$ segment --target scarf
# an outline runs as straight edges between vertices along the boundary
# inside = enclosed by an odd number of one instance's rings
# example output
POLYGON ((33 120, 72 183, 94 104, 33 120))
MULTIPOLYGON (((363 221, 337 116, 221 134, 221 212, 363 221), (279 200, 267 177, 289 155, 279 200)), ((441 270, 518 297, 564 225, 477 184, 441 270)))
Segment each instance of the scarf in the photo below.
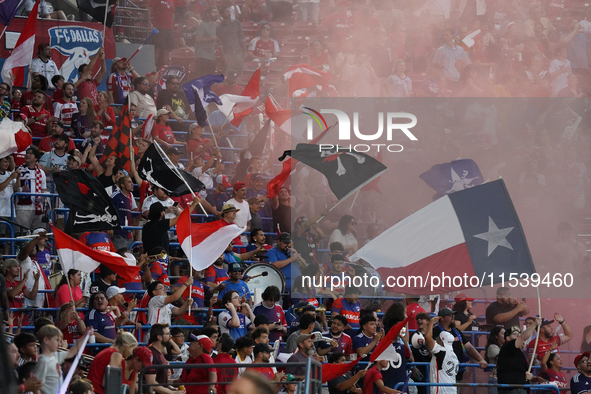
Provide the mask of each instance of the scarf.
POLYGON ((124 90, 125 90, 122 83, 123 81, 123 77, 125 78, 127 85, 128 92, 131 85, 131 80, 126 72, 123 76, 118 72, 116 72, 118 90, 117 88, 118 95, 118 99, 116 103, 123 104, 125 99, 124 94, 124 90))
MULTIPOLYGON (((33 193, 41 193, 42 176, 42 172, 38 165, 36 163, 35 168, 35 190, 32 190, 33 193)), ((43 214, 43 206, 41 197, 36 197, 35 200, 35 215, 39 215, 43 214)))

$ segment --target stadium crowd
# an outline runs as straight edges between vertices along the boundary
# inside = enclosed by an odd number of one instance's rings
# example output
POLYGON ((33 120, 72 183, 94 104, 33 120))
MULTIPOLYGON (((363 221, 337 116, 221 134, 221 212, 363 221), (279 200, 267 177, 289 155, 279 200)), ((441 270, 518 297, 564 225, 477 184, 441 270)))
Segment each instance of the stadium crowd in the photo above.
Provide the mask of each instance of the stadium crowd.
MULTIPOLYGON (((321 363, 341 364, 369 356, 386 332, 413 313, 407 329, 393 343, 394 352, 366 369, 364 364, 328 382, 329 393, 397 393, 396 385, 406 381, 448 383, 471 381, 477 369, 459 365, 470 361, 486 371, 489 384, 550 383, 578 394, 591 391, 591 326, 569 325, 566 310, 544 320, 503 286, 480 318, 472 312, 474 299, 460 292, 445 306, 409 296, 384 308, 358 296, 377 295, 355 287, 314 288, 303 279, 368 273, 368 265, 347 258, 396 221, 384 220, 376 192, 367 192, 368 199, 349 210, 341 205, 326 213, 338 201, 318 174, 304 170, 292 177, 272 199, 267 196, 267 182, 276 174, 274 154, 289 148, 289 139, 278 129, 261 156, 252 156, 245 176, 237 178, 240 154, 259 132, 260 106, 236 128, 218 111, 211 109, 208 128, 198 126, 178 77, 167 77, 165 89, 159 89, 157 70, 141 77, 125 58, 112 59, 109 71, 103 49, 80 69, 76 83, 66 82, 51 58, 50 44, 40 43, 31 67, 32 86, 28 91, 0 82, 0 116, 25 123, 35 143, 23 151, 0 159, 0 232, 3 237, 32 234, 33 240, 4 241, 0 289, 11 366, 21 392, 55 394, 71 367, 75 376, 68 389, 72 394, 107 393, 106 366, 122 368, 121 383, 137 393, 139 371, 151 366, 171 364, 169 369, 149 369, 141 383, 157 393, 293 394, 306 378, 306 368, 290 365, 311 358, 321 363), (136 260, 141 272, 129 282, 104 265, 91 275, 74 269, 63 273, 48 233, 48 221, 63 229, 64 217, 51 211, 63 207, 58 199, 42 196, 54 192, 53 173, 81 168, 92 171, 112 199, 124 229, 70 234, 92 249, 110 251, 136 260), (174 225, 185 208, 201 221, 225 220, 246 227, 212 266, 202 271, 193 270, 178 246, 174 225), (162 188, 142 180, 136 168, 152 142, 160 143, 173 164, 197 177, 207 188, 198 197, 208 215, 195 208, 192 196, 170 198, 162 188), (136 156, 127 172, 116 157, 101 158, 125 100, 129 101, 136 156), (263 286, 258 303, 247 270, 253 263, 267 266, 279 285, 263 286), (559 352, 576 334, 584 333, 580 353, 571 362, 559 352), (91 330, 86 364, 71 365, 79 342, 91 330), (219 367, 215 364, 276 363, 274 367, 219 367), (470 331, 490 331, 483 351, 470 331), (152 115, 155 123, 148 136, 143 123, 152 115), (174 368, 178 364, 209 364, 201 368, 174 368), (527 363, 534 353, 537 367, 530 374, 527 363), (409 366, 408 362, 431 363, 428 378, 425 365, 409 366), (575 364, 570 379, 562 368, 575 364), (97 91, 104 80, 108 91, 97 91)), ((585 246, 576 239, 573 226, 589 206, 587 97, 591 89, 589 69, 591 14, 582 2, 571 0, 535 1, 368 1, 272 0, 171 2, 151 0, 148 6, 152 23, 160 32, 154 40, 157 68, 174 62, 174 50, 188 48, 194 53, 187 80, 222 72, 227 78, 212 88, 218 94, 240 94, 256 68, 262 67, 261 104, 269 93, 282 104, 291 99, 283 73, 292 65, 304 63, 322 72, 327 84, 307 87, 306 97, 479 97, 471 101, 446 102, 427 118, 443 130, 415 150, 418 160, 398 163, 401 179, 417 178, 430 165, 462 157, 477 157, 489 180, 501 174, 516 193, 516 205, 525 227, 541 229, 529 239, 533 255, 542 255, 539 268, 555 267, 591 280, 591 270, 585 246), (561 209, 542 219, 539 214, 556 205, 561 209), (567 98, 556 102, 529 100, 542 97, 567 98), (520 98, 511 103, 489 98, 520 98)), ((430 199, 406 199, 387 186, 388 204, 398 204, 397 221, 430 199)), ((417 183, 407 182, 403 192, 413 196, 426 195, 417 183)), ((522 394, 526 389, 488 387, 489 393, 522 394)), ((458 387, 439 387, 445 393, 457 393, 458 387)))

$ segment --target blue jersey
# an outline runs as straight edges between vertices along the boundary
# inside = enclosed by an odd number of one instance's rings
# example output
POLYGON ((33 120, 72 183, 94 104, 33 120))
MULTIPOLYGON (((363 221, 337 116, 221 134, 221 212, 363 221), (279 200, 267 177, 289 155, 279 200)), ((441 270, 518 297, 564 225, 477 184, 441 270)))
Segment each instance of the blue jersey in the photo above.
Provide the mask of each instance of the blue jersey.
MULTIPOLYGON (((296 264, 289 263, 284 267, 280 269, 285 279, 286 285, 286 292, 291 292, 291 286, 292 278, 296 278, 301 275, 299 268, 296 264)), ((275 247, 267 251, 267 257, 266 261, 270 263, 281 261, 288 259, 289 255, 281 251, 276 247, 275 247)))
MULTIPOLYGON (((132 220, 133 200, 133 195, 130 193, 130 197, 126 197, 120 190, 117 190, 111 197, 114 205, 117 210, 119 218, 119 222, 121 226, 133 226, 132 220)), ((123 230, 119 228, 115 230, 115 235, 120 235, 125 238, 131 238, 131 232, 128 230, 123 230)))
POLYGON ((393 345, 397 355, 394 360, 390 361, 388 368, 381 371, 383 376, 384 385, 388 387, 394 387, 401 382, 405 382, 407 376, 406 371, 406 365, 407 359, 406 357, 404 345, 399 342, 394 342, 393 345))
POLYGON ((238 292, 239 296, 241 297, 245 296, 246 299, 249 300, 251 296, 250 291, 245 281, 239 280, 237 284, 228 279, 223 282, 226 286, 224 290, 219 293, 219 299, 222 299, 224 295, 230 290, 234 290, 238 292))
POLYGON ((583 374, 579 372, 571 378, 570 384, 571 392, 573 394, 579 394, 591 391, 591 377, 588 377, 583 374))
POLYGON ((221 333, 228 333, 232 337, 235 342, 239 338, 248 334, 248 329, 252 324, 249 318, 248 318, 241 313, 237 313, 240 323, 240 327, 229 327, 228 324, 232 318, 230 311, 226 310, 219 314, 218 319, 218 325, 219 323, 221 333))
POLYGON ((37 263, 41 266, 47 276, 49 276, 53 271, 53 264, 51 261, 51 256, 48 250, 44 249, 43 251, 38 251, 36 258, 37 263))
POLYGON ((86 318, 86 327, 92 326, 96 332, 97 332, 101 335, 111 339, 115 339, 116 335, 115 318, 111 312, 100 312, 94 309, 89 312, 86 318))
POLYGON ((210 267, 206 269, 205 276, 206 281, 211 282, 217 285, 218 284, 223 282, 229 279, 228 274, 228 272, 223 267, 221 268, 216 267, 215 265, 211 265, 210 267))

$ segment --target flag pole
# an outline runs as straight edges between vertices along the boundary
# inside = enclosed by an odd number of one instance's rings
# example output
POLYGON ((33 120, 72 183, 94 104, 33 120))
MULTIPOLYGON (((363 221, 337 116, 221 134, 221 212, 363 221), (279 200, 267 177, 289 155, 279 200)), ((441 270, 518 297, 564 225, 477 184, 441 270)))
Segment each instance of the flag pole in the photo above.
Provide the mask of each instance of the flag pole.
POLYGON ((105 13, 103 25, 103 31, 102 35, 103 39, 103 45, 104 47, 104 43, 106 34, 106 26, 109 10, 109 1, 106 1, 105 8, 105 13))
POLYGON ((360 189, 358 189, 356 193, 350 209, 351 211, 353 208, 355 203, 360 191, 360 189))
MULTIPOLYGON (((536 331, 536 336, 534 344, 532 357, 529 364, 528 373, 530 373, 536 356, 536 352, 540 334, 541 324, 537 326, 536 331)), ((541 310, 541 303, 540 296, 539 287, 540 286, 536 287, 537 294, 538 310, 538 317, 542 317, 541 310)))
MULTIPOLYGON (((172 163, 167 155, 156 141, 154 141, 154 144, 162 157, 169 166, 173 171, 177 177, 179 177, 189 190, 194 198, 197 197, 196 195, 187 182, 173 163, 172 163)), ((208 215, 201 203, 199 201, 199 205, 206 216, 208 216, 208 215)))
POLYGON ((69 292, 72 302, 73 300, 74 302, 72 290, 70 285, 68 272, 64 272, 66 279, 69 292))

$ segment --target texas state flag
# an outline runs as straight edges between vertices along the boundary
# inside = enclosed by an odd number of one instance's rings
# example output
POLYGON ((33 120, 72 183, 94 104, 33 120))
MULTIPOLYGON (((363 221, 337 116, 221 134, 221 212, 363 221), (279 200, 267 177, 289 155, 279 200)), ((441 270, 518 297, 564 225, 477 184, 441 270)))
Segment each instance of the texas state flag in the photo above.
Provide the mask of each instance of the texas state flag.
POLYGON ((351 259, 363 259, 372 265, 381 275, 386 290, 411 294, 437 294, 480 286, 475 277, 472 283, 462 278, 475 276, 486 285, 492 283, 489 274, 493 274, 493 283, 500 282, 499 274, 504 273, 506 279, 509 273, 534 273, 535 269, 523 230, 503 180, 501 179, 446 195, 401 221, 383 233, 354 254, 351 259), (434 277, 440 279, 461 277, 463 281, 443 280, 438 285, 434 277), (391 278, 387 281, 388 276, 405 278, 396 282, 391 278), (420 277, 420 281, 408 280, 411 276, 420 277), (437 285, 431 290, 431 284, 437 285))

